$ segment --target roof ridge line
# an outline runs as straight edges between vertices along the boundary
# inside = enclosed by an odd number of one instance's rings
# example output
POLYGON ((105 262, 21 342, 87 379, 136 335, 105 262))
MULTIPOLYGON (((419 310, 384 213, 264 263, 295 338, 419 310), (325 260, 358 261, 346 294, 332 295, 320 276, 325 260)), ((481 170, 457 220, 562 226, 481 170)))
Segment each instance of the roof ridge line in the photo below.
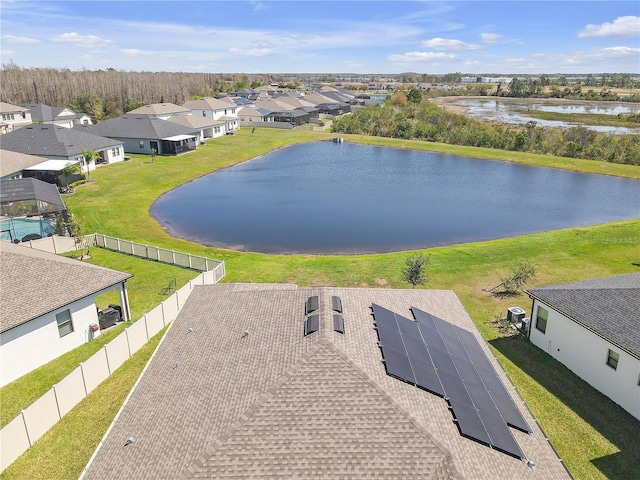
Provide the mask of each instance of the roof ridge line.
POLYGON ((224 445, 230 439, 244 426, 263 405, 273 398, 277 391, 293 377, 298 371, 302 367, 307 364, 312 357, 319 351, 324 342, 321 341, 315 344, 270 385, 265 392, 259 395, 258 399, 251 404, 232 424, 216 437, 213 443, 202 451, 176 478, 176 480, 185 480, 194 478, 193 475, 203 466, 207 459, 214 455, 218 449, 224 445))
POLYGON ((453 477, 462 480, 465 478, 457 469, 451 452, 439 441, 420 423, 416 417, 412 415, 405 409, 379 385, 379 383, 370 376, 351 359, 346 352, 331 339, 322 339, 321 344, 325 344, 357 373, 361 378, 375 389, 396 411, 410 422, 415 428, 438 448, 444 455, 449 463, 453 477))

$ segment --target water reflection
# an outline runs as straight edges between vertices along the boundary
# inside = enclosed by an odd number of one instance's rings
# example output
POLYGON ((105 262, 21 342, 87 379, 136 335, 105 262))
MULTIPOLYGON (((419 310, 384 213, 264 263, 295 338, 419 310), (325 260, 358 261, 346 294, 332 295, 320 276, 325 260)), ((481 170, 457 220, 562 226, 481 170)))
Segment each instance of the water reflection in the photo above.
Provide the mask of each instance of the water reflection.
MULTIPOLYGON (((522 102, 509 100, 491 99, 460 99, 457 104, 464 107, 469 115, 480 119, 513 124, 524 124, 534 120, 538 126, 548 127, 565 128, 584 124, 552 120, 544 120, 527 115, 527 111, 534 110, 558 113, 584 113, 610 115, 627 114, 631 113, 640 114, 640 105, 623 105, 614 103, 605 105, 599 104, 582 104, 560 105, 542 101, 522 102)), ((622 134, 635 134, 640 133, 640 128, 634 128, 611 126, 604 126, 584 125, 585 127, 598 132, 622 134)))
POLYGON ((364 253, 396 251, 499 238, 567 227, 599 223, 640 216, 640 181, 434 153, 344 143, 316 142, 288 147, 188 183, 166 194, 153 204, 150 212, 173 235, 209 245, 270 253, 364 253))

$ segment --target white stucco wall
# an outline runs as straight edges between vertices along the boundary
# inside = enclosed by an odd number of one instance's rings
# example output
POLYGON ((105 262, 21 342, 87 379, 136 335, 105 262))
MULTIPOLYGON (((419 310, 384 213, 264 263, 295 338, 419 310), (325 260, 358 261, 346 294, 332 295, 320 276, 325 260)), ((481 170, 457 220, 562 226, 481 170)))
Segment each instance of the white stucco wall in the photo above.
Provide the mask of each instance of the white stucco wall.
POLYGON ((98 324, 97 310, 94 300, 96 295, 85 298, 0 334, 0 386, 3 386, 22 376, 40 366, 85 343, 95 336, 100 336, 100 332, 90 332, 89 326, 93 323, 98 324), (73 332, 60 337, 56 319, 56 314, 70 308, 73 327, 73 332))
POLYGON ((530 330, 530 341, 548 353, 588 383, 618 404, 640 421, 640 359, 636 358, 544 304, 534 299, 530 330), (549 312, 546 331, 544 334, 535 327, 539 304, 549 312), (607 364, 609 348, 619 354, 618 366, 615 370, 607 364))
POLYGON ((100 152, 103 156, 103 157, 107 164, 117 163, 124 160, 124 145, 119 146, 106 149, 100 152), (114 150, 116 150, 116 154, 114 156, 114 150))

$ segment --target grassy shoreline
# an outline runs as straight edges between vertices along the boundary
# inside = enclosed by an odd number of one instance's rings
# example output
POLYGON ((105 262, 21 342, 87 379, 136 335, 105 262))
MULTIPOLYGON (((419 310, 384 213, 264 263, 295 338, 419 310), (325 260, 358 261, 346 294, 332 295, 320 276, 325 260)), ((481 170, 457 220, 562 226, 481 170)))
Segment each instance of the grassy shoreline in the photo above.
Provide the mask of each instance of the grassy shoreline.
MULTIPOLYGON (((640 439, 634 419, 528 342, 505 334, 496 328, 494 321, 511 305, 531 306, 526 294, 510 299, 496 299, 483 291, 496 284, 503 273, 524 258, 537 266, 538 274, 530 287, 638 271, 640 264, 640 218, 599 225, 566 229, 483 242, 438 247, 421 250, 431 255, 425 288, 454 290, 574 476, 581 479, 629 478, 640 469, 640 439)), ((406 252, 364 255, 273 255, 240 252, 205 246, 170 236, 149 214, 150 204, 169 190, 213 171, 246 161, 272 150, 303 141, 329 140, 334 134, 304 131, 280 131, 258 130, 252 138, 246 128, 235 135, 211 140, 197 151, 180 157, 157 157, 153 164, 148 157, 133 156, 132 161, 98 169, 92 176, 95 182, 78 189, 74 195, 65 198, 67 205, 82 222, 86 233, 95 232, 224 260, 228 266, 225 282, 241 281, 289 283, 351 287, 376 287, 409 288, 400 278, 406 252)), ((348 141, 400 148, 408 148, 613 175, 640 179, 640 167, 467 147, 341 134, 348 141)), ((69 433, 68 426, 61 425, 48 432, 52 439, 38 444, 12 466, 2 478, 69 478, 41 461, 40 457, 58 456, 53 452, 69 433), (33 476, 33 462, 41 463, 47 471, 33 476)), ((98 254, 96 260, 112 268, 130 269, 135 274, 146 266, 127 265, 127 256, 103 258, 98 254)), ((89 457, 83 452, 72 467, 79 474, 89 457)), ((88 438, 86 442, 95 448, 97 440, 88 438)), ((107 429, 109 422, 106 418, 99 428, 107 429)), ((68 425, 77 422, 72 411, 68 425)), ((118 388, 130 388, 131 382, 118 388)))

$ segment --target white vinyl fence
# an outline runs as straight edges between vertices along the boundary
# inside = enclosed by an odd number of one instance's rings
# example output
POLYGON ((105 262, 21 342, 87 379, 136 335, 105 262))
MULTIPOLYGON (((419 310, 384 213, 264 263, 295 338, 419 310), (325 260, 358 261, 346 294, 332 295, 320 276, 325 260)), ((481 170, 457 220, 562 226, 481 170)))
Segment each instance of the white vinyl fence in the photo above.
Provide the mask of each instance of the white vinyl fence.
MULTIPOLYGON (((103 381, 167 325, 175 319, 196 285, 216 284, 225 274, 224 263, 205 258, 204 265, 213 268, 203 272, 186 285, 176 291, 159 305, 132 324, 108 344, 79 366, 44 395, 23 411, 0 431, 0 472, 2 472, 103 381)), ((63 249, 65 237, 49 237, 34 242, 33 248, 60 253, 63 249)), ((199 257, 173 252, 179 262, 188 262, 201 265, 203 257, 199 257)), ((95 234, 99 239, 95 244, 112 242, 111 237, 95 234)), ((127 248, 137 248, 133 242, 118 240, 126 252, 127 248)), ((147 251, 158 252, 167 252, 156 247, 148 247, 147 251)), ((70 250, 74 250, 73 239, 68 239, 72 241, 70 250)))

